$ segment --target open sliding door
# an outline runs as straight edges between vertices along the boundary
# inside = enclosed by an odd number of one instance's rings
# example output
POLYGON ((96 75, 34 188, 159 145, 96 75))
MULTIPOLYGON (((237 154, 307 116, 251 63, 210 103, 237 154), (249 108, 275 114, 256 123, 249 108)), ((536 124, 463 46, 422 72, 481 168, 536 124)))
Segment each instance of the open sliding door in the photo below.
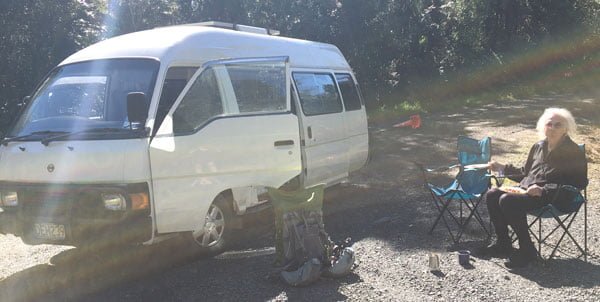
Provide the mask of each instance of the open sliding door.
POLYGON ((204 65, 188 83, 165 118, 150 146, 154 211, 158 233, 196 230, 204 225, 204 217, 211 203, 218 194, 230 188, 249 186, 268 186, 277 187, 300 174, 302 167, 300 150, 299 123, 297 116, 291 112, 290 95, 290 75, 287 57, 213 61, 204 65))

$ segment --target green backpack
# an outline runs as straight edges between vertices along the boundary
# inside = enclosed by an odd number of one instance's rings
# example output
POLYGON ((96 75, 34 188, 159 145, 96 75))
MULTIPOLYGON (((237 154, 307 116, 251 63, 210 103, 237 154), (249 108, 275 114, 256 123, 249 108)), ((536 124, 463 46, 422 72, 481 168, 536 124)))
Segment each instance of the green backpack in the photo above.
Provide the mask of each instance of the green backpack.
POLYGON ((328 259, 330 243, 329 237, 325 231, 323 222, 322 209, 324 190, 324 185, 320 185, 309 188, 292 191, 287 191, 271 188, 267 190, 273 205, 275 216, 275 232, 276 264, 287 269, 296 269, 310 259, 316 258, 324 264, 328 259))
POLYGON ((347 274, 350 270, 354 262, 354 253, 350 246, 350 238, 342 243, 334 244, 326 232, 324 227, 322 209, 324 190, 324 184, 308 188, 290 191, 269 188, 268 192, 274 208, 275 216, 275 229, 276 265, 282 267, 281 276, 289 285, 300 286, 309 284, 317 280, 323 274, 332 277, 337 277, 347 274))

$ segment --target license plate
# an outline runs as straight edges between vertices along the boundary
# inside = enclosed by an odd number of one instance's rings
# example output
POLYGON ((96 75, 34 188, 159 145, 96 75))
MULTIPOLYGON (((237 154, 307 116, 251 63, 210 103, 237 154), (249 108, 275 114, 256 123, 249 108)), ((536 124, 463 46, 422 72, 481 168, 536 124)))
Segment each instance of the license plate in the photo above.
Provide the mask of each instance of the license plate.
POLYGON ((36 237, 40 239, 57 240, 64 240, 66 236, 65 233, 65 226, 60 224, 48 223, 34 223, 34 232, 36 237))

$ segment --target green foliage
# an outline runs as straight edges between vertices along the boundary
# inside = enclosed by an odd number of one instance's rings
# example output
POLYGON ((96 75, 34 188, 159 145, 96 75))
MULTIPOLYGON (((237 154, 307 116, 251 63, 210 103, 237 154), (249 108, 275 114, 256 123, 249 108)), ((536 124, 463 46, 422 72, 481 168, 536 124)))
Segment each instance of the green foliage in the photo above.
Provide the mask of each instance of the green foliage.
POLYGON ((369 119, 372 121, 387 121, 391 119, 408 118, 409 115, 417 113, 427 112, 431 111, 427 108, 423 107, 421 101, 408 101, 404 100, 402 101, 398 101, 398 103, 393 105, 388 105, 384 104, 374 109, 369 110, 368 113, 369 119))
POLYGON ((20 99, 27 95, 52 67, 72 53, 95 41, 95 35, 99 30, 99 13, 95 12, 96 5, 92 2, 86 4, 76 1, 50 0, 3 0, 0 4, 0 69, 0 134, 4 131, 21 105, 20 99))
POLYGON ((119 0, 117 1, 110 1, 104 14, 104 23, 107 27, 103 37, 110 37, 127 33, 148 29, 159 26, 163 26, 176 24, 178 6, 173 1, 167 0, 119 0))
POLYGON ((472 105, 508 95, 523 95, 553 90, 596 89, 600 74, 600 4, 597 0, 364 0, 68 0, 2 0, 0 6, 0 132, 4 131, 20 105, 20 99, 31 92, 39 80, 54 66, 70 54, 99 40, 126 33, 160 26, 216 20, 278 29, 286 36, 331 43, 339 47, 355 70, 370 107, 395 112, 415 112, 463 104, 472 105))

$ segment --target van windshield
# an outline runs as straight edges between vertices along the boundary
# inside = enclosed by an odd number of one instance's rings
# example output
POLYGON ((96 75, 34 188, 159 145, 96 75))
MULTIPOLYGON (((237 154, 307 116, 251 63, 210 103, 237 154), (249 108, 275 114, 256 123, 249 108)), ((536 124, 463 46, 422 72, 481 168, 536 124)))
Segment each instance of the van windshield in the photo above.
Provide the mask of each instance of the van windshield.
MULTIPOLYGON (((113 59, 82 62, 63 66, 54 69, 33 96, 12 130, 8 136, 13 137, 29 136, 33 133, 65 133, 82 132, 97 136, 101 133, 105 137, 117 134, 121 136, 131 130, 144 126, 130 124, 127 118, 127 95, 131 92, 145 92, 147 103, 151 100, 153 90, 160 62, 150 59, 113 59), (99 128, 106 129, 123 129, 123 131, 92 131, 99 128)), ((135 134, 140 131, 130 131, 135 134)))

